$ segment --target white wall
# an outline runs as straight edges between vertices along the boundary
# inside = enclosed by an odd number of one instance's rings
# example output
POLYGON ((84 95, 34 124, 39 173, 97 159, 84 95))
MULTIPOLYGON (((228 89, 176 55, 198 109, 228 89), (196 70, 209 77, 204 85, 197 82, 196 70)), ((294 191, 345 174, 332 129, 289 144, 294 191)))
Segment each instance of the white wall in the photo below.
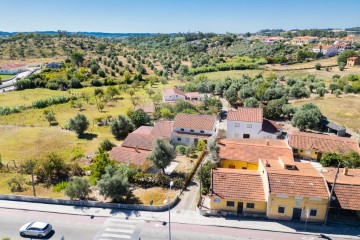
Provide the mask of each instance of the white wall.
POLYGON ((250 138, 262 138, 262 130, 261 132, 262 127, 262 123, 249 122, 235 121, 231 121, 227 120, 227 130, 226 137, 229 138, 243 138, 243 134, 250 134, 250 138), (251 125, 251 128, 248 128, 248 124, 251 125), (240 124, 239 126, 236 124, 240 124))
POLYGON ((176 94, 172 95, 163 95, 163 101, 173 101, 181 99, 184 99, 185 101, 185 96, 180 95, 176 94))

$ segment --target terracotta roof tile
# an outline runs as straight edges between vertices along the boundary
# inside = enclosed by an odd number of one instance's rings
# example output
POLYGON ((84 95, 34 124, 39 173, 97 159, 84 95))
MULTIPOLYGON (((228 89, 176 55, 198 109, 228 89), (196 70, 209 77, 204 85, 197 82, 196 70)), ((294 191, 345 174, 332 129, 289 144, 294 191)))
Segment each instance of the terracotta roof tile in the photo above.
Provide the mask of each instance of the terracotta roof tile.
MULTIPOLYGON (((360 209, 360 200, 359 202, 360 196, 360 185, 339 184, 337 183, 334 190, 336 201, 333 202, 332 205, 336 203, 342 208, 344 209, 353 210, 359 211, 360 209)), ((330 188, 333 187, 333 183, 332 185, 331 183, 330 188)))
POLYGON ((293 153, 291 148, 287 144, 284 140, 270 139, 223 139, 219 141, 220 153, 220 159, 239 160, 249 162, 258 162, 259 158, 270 159, 278 159, 279 157, 286 158, 293 160, 293 153))
POLYGON ((258 171, 256 170, 249 170, 231 169, 219 168, 213 170, 213 182, 212 186, 213 194, 225 199, 241 200, 250 201, 255 201, 266 202, 265 197, 262 180, 258 171))
POLYGON ((315 197, 318 198, 328 198, 329 194, 325 180, 310 163, 292 162, 286 161, 282 161, 281 158, 277 160, 261 159, 261 160, 268 174, 270 190, 271 193, 276 194, 282 194, 290 196, 315 197), (289 164, 295 167, 292 169, 286 169, 282 163, 289 164))
POLYGON ((114 147, 110 152, 109 157, 119 163, 130 163, 134 165, 140 166, 144 164, 147 158, 151 151, 143 150, 136 150, 132 148, 123 147, 121 146, 117 146, 119 147, 114 147))
POLYGON ((164 137, 169 138, 171 135, 173 129, 174 121, 160 120, 156 122, 156 124, 153 128, 151 132, 151 134, 155 135, 156 136, 164 137))
POLYGON ((354 61, 358 59, 358 57, 350 57, 346 59, 349 60, 354 60, 354 61))
POLYGON ((277 123, 271 120, 265 119, 263 121, 262 127, 262 131, 265 132, 277 135, 279 134, 278 128, 280 130, 282 130, 282 127, 280 125, 276 124, 277 123))
POLYGON ((178 113, 175 119, 174 128, 178 128, 197 129, 206 130, 210 131, 213 130, 215 122, 216 122, 216 115, 212 115, 190 114, 178 113))
POLYGON ((142 109, 145 113, 150 114, 154 113, 155 111, 155 106, 135 106, 135 110, 134 108, 135 111, 139 109, 142 109))
MULTIPOLYGON (((344 168, 340 168, 336 183, 347 184, 356 185, 360 185, 360 169, 353 169, 349 168, 347 174, 348 175, 344 175, 344 168)), ((336 172, 336 168, 329 168, 327 167, 323 169, 325 170, 320 173, 326 178, 327 182, 332 183, 333 183, 335 176, 336 172)))
POLYGON ((25 64, 19 63, 5 63, 1 65, 0 64, 0 69, 11 69, 25 66, 25 64))
POLYGON ((134 133, 130 133, 125 139, 122 143, 121 146, 131 148, 136 148, 146 150, 152 151, 154 141, 158 138, 157 137, 153 135, 149 134, 134 133))
POLYGON ((184 92, 179 89, 175 88, 171 88, 173 89, 167 89, 163 91, 163 95, 181 95, 185 97, 186 96, 184 92))
POLYGON ((259 122, 259 123, 263 122, 263 112, 262 108, 239 108, 236 110, 232 110, 228 111, 228 115, 227 120, 234 121, 253 122, 259 122))
POLYGON ((356 150, 354 151, 360 152, 358 143, 354 139, 342 137, 325 135, 323 134, 319 134, 299 132, 295 132, 289 135, 289 144, 292 148, 301 149, 313 149, 320 152, 333 152, 340 153, 338 152, 343 151, 346 153, 352 150, 356 150))
POLYGON ((154 127, 148 126, 142 126, 138 128, 134 131, 131 133, 146 134, 151 134, 152 131, 154 127))

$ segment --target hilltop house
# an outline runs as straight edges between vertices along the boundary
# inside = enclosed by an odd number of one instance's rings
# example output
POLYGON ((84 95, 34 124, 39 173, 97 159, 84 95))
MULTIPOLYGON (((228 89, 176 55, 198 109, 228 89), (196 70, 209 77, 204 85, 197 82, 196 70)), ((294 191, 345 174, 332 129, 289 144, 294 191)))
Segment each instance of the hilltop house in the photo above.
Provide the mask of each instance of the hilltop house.
POLYGON ((282 132, 282 128, 274 122, 270 120, 263 119, 263 108, 239 108, 236 110, 232 110, 228 111, 227 124, 227 129, 226 138, 266 138, 275 139, 279 137, 282 132))
POLYGON ((127 136, 120 146, 114 147, 110 152, 109 156, 117 162, 122 163, 129 163, 131 167, 145 171, 146 171, 151 167, 151 163, 147 159, 148 156, 153 148, 153 143, 157 138, 161 138, 169 141, 172 130, 173 125, 174 121, 168 121, 162 120, 158 121, 154 127, 146 126, 142 126, 131 133, 127 136))
POLYGON ((328 135, 311 133, 297 132, 293 132, 292 134, 288 134, 287 139, 289 146, 293 149, 294 157, 299 158, 306 159, 315 160, 319 161, 323 153, 330 152, 339 153, 343 152, 345 154, 352 150, 360 153, 358 142, 354 139, 328 135))
POLYGON ((283 159, 289 159, 289 161, 293 161, 293 156, 292 149, 288 146, 287 142, 283 140, 269 139, 222 139, 218 142, 220 149, 219 153, 220 157, 220 164, 222 168, 230 168, 241 169, 258 170, 258 158, 273 159, 277 159, 280 157, 283 159))
POLYGON ((175 145, 181 144, 184 145, 196 145, 200 140, 204 140, 207 142, 216 138, 219 123, 215 115, 188 114, 178 113, 174 121, 173 131, 171 135, 171 143, 175 145))
POLYGON ((316 42, 318 39, 318 37, 307 36, 303 36, 301 37, 295 37, 291 40, 291 44, 294 45, 302 46, 304 45, 308 45, 308 44, 316 42))
POLYGON ((0 65, 0 74, 8 74, 10 75, 15 74, 28 70, 28 68, 25 64, 19 63, 7 63, 0 65))
POLYGON ((200 101, 203 95, 198 92, 188 92, 186 93, 177 88, 173 88, 171 89, 167 89, 163 91, 163 102, 171 102, 179 100, 196 101, 200 101))
POLYGON ((350 66, 351 67, 358 65, 360 65, 360 57, 349 57, 348 59, 347 57, 347 62, 346 66, 350 66))

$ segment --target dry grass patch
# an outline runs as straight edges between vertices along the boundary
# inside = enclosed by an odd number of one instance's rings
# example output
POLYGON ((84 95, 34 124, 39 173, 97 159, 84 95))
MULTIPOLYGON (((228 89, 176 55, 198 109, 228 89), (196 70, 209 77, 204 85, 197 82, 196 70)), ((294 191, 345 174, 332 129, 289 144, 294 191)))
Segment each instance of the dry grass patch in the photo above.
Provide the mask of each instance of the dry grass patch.
MULTIPOLYGON (((150 205, 150 201, 154 201, 153 205, 163 205, 164 201, 167 197, 168 193, 169 190, 165 188, 155 187, 152 188, 148 188, 146 189, 142 188, 138 188, 133 190, 133 194, 137 200, 138 198, 140 203, 146 205, 150 205)), ((176 190, 171 190, 170 193, 170 199, 172 200, 176 196, 177 192, 176 190)))
POLYGON ((300 100, 293 102, 294 105, 299 106, 309 102, 316 104, 320 109, 324 116, 325 116, 332 121, 348 128, 349 128, 358 133, 360 132, 360 95, 350 94, 352 95, 342 95, 339 97, 332 95, 328 95, 324 98, 312 99, 306 99, 300 100))

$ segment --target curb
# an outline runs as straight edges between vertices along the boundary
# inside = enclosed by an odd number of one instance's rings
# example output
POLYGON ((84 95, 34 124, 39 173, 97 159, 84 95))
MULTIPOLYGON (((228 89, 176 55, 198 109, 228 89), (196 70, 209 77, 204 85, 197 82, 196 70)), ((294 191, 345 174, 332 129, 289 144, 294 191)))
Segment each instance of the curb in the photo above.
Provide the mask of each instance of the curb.
MULTIPOLYGON (((182 224, 186 224, 202 226, 209 226, 227 228, 238 229, 242 229, 256 231, 270 232, 279 233, 295 234, 300 235, 304 235, 315 236, 319 237, 323 233, 303 232, 299 232, 285 231, 277 230, 263 229, 246 227, 236 226, 228 226, 216 224, 205 224, 193 223, 189 223, 178 221, 172 221, 172 223, 182 224)), ((5 209, 18 210, 25 211, 42 212, 67 215, 78 216, 93 217, 91 216, 103 218, 112 217, 116 217, 114 213, 114 215, 109 214, 109 215, 96 214, 78 213, 71 213, 59 212, 42 210, 38 210, 19 208, 4 207, 0 207, 0 209, 5 209)), ((158 220, 139 217, 129 217, 126 219, 134 220, 138 220, 154 222, 162 222, 164 221, 158 220)), ((341 238, 348 239, 358 239, 359 237, 355 235, 346 236, 342 235, 332 234, 325 234, 326 236, 337 237, 341 236, 341 238)))

